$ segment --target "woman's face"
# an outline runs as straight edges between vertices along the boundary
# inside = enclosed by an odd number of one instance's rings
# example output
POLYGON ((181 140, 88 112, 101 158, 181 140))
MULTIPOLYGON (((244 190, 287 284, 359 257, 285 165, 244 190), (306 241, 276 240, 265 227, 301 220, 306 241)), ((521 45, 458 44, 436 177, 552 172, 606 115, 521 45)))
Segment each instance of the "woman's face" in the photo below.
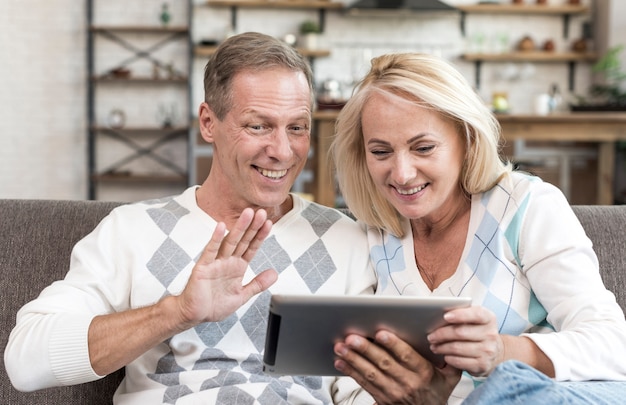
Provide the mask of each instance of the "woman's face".
POLYGON ((459 184, 459 179, 465 154, 464 142, 453 122, 438 113, 396 96, 383 93, 374 93, 363 107, 362 123, 367 166, 377 188, 396 209, 405 217, 412 219, 436 220, 455 210, 458 205, 465 204, 467 200, 459 184))

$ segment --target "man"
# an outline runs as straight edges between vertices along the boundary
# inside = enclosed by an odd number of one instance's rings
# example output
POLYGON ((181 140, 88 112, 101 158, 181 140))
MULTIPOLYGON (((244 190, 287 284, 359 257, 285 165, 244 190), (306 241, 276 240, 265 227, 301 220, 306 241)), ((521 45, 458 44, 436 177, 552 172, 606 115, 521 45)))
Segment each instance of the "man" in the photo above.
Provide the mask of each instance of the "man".
POLYGON ((369 270, 366 238, 354 222, 336 211, 288 194, 292 184, 305 165, 309 148, 313 98, 311 68, 294 50, 275 39, 255 32, 232 37, 222 44, 205 69, 205 101, 199 108, 200 135, 215 147, 210 175, 200 187, 191 187, 178 196, 122 206, 116 209, 89 235, 74 247, 69 273, 64 280, 52 284, 21 310, 5 353, 5 363, 13 384, 21 391, 92 381, 125 366, 127 375, 114 397, 115 404, 193 403, 264 404, 353 402, 361 392, 351 378, 291 377, 272 378, 262 373, 262 358, 270 293, 355 294, 372 291, 376 276, 369 270))

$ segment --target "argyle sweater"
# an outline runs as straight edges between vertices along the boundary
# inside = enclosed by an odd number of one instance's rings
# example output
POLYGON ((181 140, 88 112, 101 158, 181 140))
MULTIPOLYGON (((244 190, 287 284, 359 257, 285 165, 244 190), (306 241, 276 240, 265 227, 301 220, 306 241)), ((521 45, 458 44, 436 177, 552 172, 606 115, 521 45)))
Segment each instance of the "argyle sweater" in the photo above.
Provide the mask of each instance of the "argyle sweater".
MULTIPOLYGON (((462 257, 455 273, 431 292, 420 276, 414 256, 413 240, 408 219, 403 223, 407 234, 402 240, 373 228, 368 229, 371 257, 379 278, 377 294, 436 296, 468 296, 473 298, 473 305, 482 305, 495 313, 500 334, 526 335, 553 361, 557 380, 626 380, 626 325, 623 314, 612 293, 605 289, 599 273, 598 262, 590 241, 562 193, 553 186, 535 177, 513 172, 487 193, 472 196, 469 228, 462 257)), ((460 403, 481 380, 464 373, 448 404, 460 403)))
MULTIPOLYGON (((325 404, 354 401, 357 386, 351 378, 315 377, 270 377, 261 371, 270 293, 345 294, 373 293, 375 275, 369 264, 366 236, 355 222, 337 211, 304 200, 294 195, 294 208, 278 221, 252 261, 244 278, 244 283, 263 270, 273 267, 279 274, 278 280, 269 290, 252 298, 232 315, 220 322, 202 324, 174 336, 151 349, 126 366, 126 376, 113 398, 115 404, 325 404)), ((113 210, 92 233, 77 244, 72 253, 70 271, 64 280, 55 282, 19 312, 17 326, 11 335, 10 352, 20 356, 21 371, 33 382, 27 389, 79 383, 99 378, 90 367, 86 334, 93 316, 149 305, 168 295, 178 295, 186 284, 192 268, 215 228, 216 222, 196 205, 194 186, 179 196, 121 206, 113 210)))

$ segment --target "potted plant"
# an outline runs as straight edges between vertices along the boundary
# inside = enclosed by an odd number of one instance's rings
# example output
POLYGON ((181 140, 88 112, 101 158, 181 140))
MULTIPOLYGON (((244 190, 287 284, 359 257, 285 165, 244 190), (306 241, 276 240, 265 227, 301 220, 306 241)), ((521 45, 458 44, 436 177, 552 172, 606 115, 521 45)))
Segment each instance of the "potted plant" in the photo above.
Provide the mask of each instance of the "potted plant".
POLYGON ((301 41, 300 42, 300 46, 307 49, 316 49, 318 46, 318 38, 321 33, 321 29, 318 23, 314 21, 310 20, 306 20, 300 24, 299 29, 301 41))
POLYGON ((572 106, 572 111, 626 111, 626 71, 622 70, 620 55, 624 48, 624 45, 618 45, 609 49, 592 67, 592 71, 601 77, 601 82, 593 84, 590 89, 590 98, 578 96, 578 103, 572 106))

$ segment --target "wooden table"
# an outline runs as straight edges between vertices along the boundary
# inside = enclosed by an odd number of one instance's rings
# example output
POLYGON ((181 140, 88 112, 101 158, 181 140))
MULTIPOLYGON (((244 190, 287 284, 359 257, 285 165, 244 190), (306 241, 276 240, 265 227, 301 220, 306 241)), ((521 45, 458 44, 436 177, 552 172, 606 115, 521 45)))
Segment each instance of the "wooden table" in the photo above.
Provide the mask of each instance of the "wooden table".
MULTIPOLYGON (((506 141, 512 141, 518 139, 533 141, 584 142, 598 143, 598 170, 596 203, 600 205, 610 205, 614 203, 613 190, 615 163, 615 141, 626 140, 626 113, 581 113, 577 112, 543 116, 529 115, 499 115, 498 119, 502 127, 503 135, 506 141)), ((315 200, 319 203, 330 206, 335 206, 335 182, 333 176, 333 169, 328 154, 329 147, 334 133, 334 126, 338 111, 319 111, 314 114, 315 125, 317 133, 316 146, 315 200)))

